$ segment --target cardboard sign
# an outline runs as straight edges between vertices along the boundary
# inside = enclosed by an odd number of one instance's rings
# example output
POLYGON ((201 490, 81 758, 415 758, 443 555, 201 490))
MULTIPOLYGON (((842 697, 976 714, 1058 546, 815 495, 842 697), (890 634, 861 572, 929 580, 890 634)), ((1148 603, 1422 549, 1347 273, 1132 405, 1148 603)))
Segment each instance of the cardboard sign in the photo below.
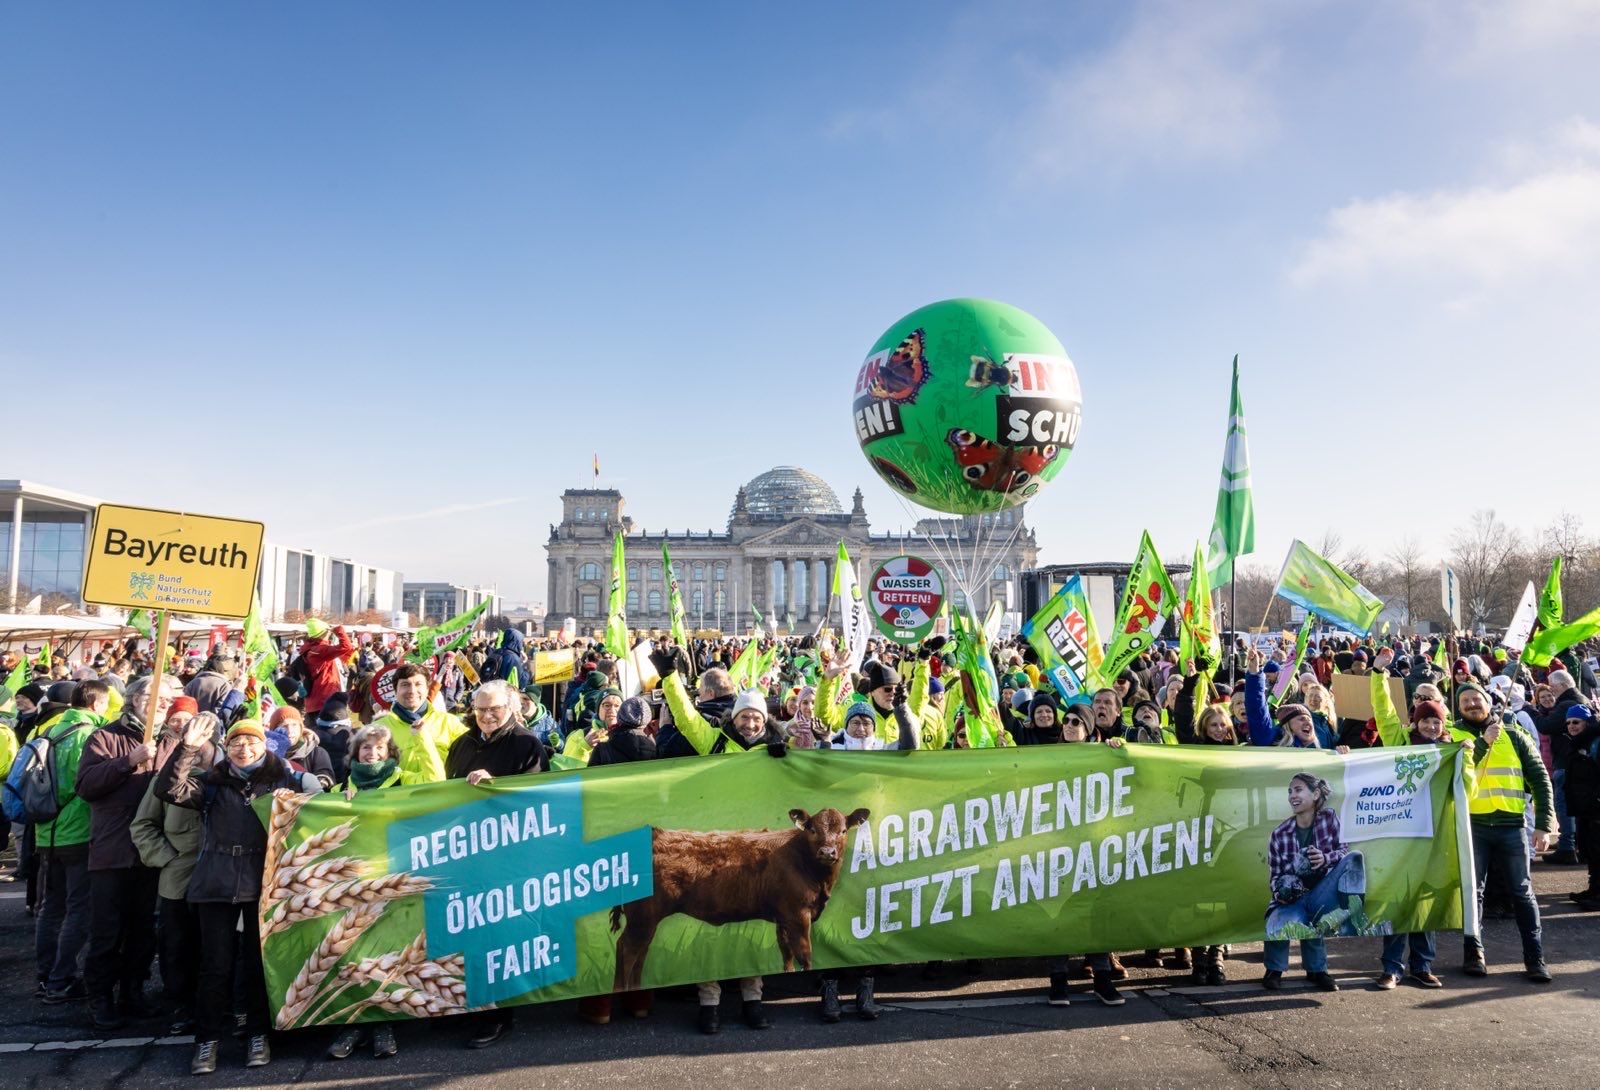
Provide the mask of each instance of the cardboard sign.
POLYGON ((263 523, 176 512, 102 504, 96 510, 81 594, 85 602, 131 609, 153 609, 243 619, 249 613, 262 555, 263 523))
POLYGON ((569 648, 555 651, 538 651, 531 655, 535 684, 543 685, 572 680, 576 671, 576 658, 575 651, 569 648))
MULTIPOLYGON (((1370 675, 1340 674, 1333 675, 1331 689, 1338 717, 1364 720, 1373 718, 1370 684, 1370 675)), ((1393 705, 1403 720, 1409 709, 1403 681, 1399 678, 1389 677, 1387 683, 1393 705)))

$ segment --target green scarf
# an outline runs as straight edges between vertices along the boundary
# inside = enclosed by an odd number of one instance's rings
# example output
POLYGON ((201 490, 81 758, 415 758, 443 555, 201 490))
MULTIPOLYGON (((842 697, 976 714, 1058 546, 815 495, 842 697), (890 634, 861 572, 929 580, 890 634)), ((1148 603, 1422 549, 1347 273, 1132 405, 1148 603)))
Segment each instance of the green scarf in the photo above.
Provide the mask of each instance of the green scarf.
POLYGON ((351 762, 350 771, 350 780, 357 790, 372 790, 381 787, 393 775, 398 763, 396 758, 392 757, 380 763, 351 762))

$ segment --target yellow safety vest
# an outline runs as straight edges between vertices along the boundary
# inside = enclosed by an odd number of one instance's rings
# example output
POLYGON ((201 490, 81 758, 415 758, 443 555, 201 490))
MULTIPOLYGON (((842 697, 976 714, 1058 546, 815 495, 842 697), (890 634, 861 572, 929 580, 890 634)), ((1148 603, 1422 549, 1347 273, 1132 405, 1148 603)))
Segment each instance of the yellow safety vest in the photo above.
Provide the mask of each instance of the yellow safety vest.
POLYGON ((1527 790, 1519 756, 1510 738, 1511 727, 1502 727, 1499 738, 1489 749, 1483 761, 1477 766, 1473 791, 1469 801, 1469 813, 1474 815, 1504 812, 1520 815, 1525 813, 1527 805, 1527 790))

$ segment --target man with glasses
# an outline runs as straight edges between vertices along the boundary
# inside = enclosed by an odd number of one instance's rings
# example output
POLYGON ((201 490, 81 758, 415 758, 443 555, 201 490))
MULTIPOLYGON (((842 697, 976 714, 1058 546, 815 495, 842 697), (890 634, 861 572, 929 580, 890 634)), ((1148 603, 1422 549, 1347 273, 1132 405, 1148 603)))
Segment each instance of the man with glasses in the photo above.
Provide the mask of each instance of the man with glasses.
MULTIPOLYGON (((489 680, 479 686, 472 696, 472 715, 474 727, 462 734, 450 745, 445 762, 447 778, 462 779, 472 786, 488 786, 498 777, 548 770, 548 752, 538 738, 517 720, 513 705, 513 691, 504 680, 489 680)), ((514 1018, 512 1007, 481 1012, 474 1016, 474 1027, 466 1047, 480 1049, 495 1043, 511 1028, 514 1018)))

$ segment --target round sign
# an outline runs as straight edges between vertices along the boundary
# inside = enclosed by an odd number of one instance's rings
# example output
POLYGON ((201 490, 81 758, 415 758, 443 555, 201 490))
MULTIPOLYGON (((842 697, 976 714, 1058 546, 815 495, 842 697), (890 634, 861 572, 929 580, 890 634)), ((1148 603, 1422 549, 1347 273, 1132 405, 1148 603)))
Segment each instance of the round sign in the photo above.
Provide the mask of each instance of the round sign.
POLYGON ((395 702, 395 676, 402 663, 394 663, 384 667, 374 675, 369 684, 369 690, 373 703, 379 711, 386 712, 395 702))
POLYGON ((868 597, 875 624, 882 633, 897 642, 914 644, 929 636, 944 598, 943 580, 937 569, 927 562, 915 556, 899 556, 887 560, 873 572, 868 582, 868 597))

